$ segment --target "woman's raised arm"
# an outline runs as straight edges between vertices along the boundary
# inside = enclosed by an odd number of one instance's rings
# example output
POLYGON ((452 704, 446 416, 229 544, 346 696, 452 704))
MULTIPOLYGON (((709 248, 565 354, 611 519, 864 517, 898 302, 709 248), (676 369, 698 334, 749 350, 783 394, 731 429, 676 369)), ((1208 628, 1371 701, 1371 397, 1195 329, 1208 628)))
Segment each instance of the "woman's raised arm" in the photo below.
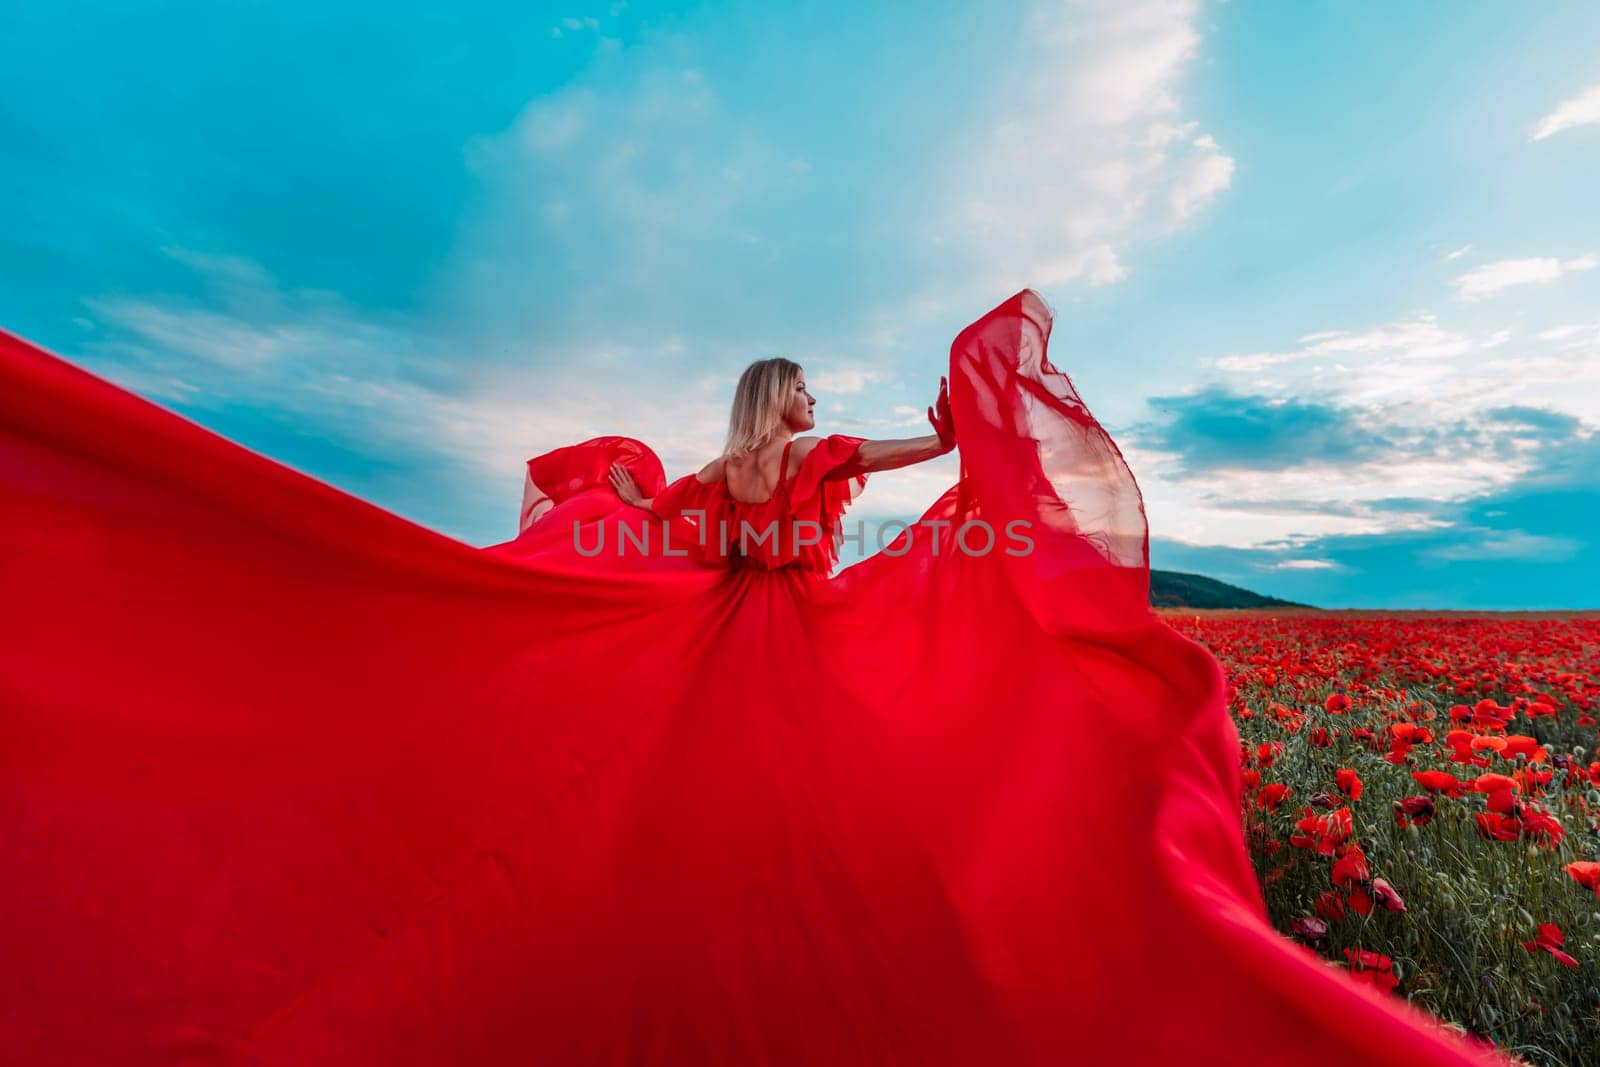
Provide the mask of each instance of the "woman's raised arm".
POLYGON ((895 469, 921 462, 945 454, 949 449, 945 448, 936 434, 921 437, 902 439, 869 440, 862 443, 858 450, 856 463, 851 466, 852 472, 867 473, 895 469))

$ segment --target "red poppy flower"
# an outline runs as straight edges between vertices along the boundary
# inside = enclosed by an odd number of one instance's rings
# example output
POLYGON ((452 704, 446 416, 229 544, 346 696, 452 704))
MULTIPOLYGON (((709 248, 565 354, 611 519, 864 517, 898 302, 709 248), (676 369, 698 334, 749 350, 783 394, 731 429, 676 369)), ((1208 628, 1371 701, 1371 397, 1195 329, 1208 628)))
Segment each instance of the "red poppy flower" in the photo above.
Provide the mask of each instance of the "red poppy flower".
POLYGON ((1326 936, 1328 929, 1326 922, 1317 918, 1306 916, 1293 919, 1290 925, 1294 935, 1308 942, 1319 942, 1326 936))
POLYGON ((1489 793, 1486 805, 1488 811, 1511 815, 1521 816, 1521 806, 1514 793, 1508 790, 1501 790, 1489 793))
POLYGON ((1582 886, 1592 891, 1600 898, 1600 862, 1590 861, 1579 861, 1567 865, 1564 870, 1576 881, 1582 886))
POLYGON ((1321 916, 1329 921, 1336 922, 1343 920, 1346 914, 1344 899, 1338 891, 1329 889, 1323 892, 1317 899, 1314 905, 1314 909, 1321 916))
POLYGON ((1409 745, 1432 743, 1434 735, 1429 729, 1406 722, 1392 724, 1389 731, 1394 739, 1409 745))
POLYGON ((1393 959, 1379 953, 1367 950, 1346 948, 1344 952, 1349 963, 1350 971, 1356 979, 1386 991, 1394 990, 1400 982, 1393 972, 1393 959))
POLYGON ((1539 926, 1539 932, 1535 940, 1522 943, 1524 948, 1531 952, 1544 951, 1553 956, 1564 965, 1570 967, 1578 967, 1580 962, 1563 951, 1564 939, 1563 933, 1557 924, 1546 923, 1539 926))
POLYGON ((1380 877, 1372 879, 1371 890, 1374 896, 1389 912, 1402 912, 1406 910, 1403 899, 1387 880, 1380 877))
POLYGON ((1465 788, 1465 784, 1447 772, 1434 770, 1413 772, 1412 777, 1421 786, 1431 792, 1444 792, 1452 796, 1457 795, 1465 788))
POLYGON ((1403 765, 1409 762, 1410 753, 1413 746, 1403 742, 1396 741, 1389 752, 1383 757, 1385 761, 1395 765, 1403 765))
POLYGON ((1357 887, 1350 892, 1348 899, 1348 904, 1351 910, 1362 917, 1369 916, 1374 909, 1375 905, 1373 897, 1363 888, 1357 887))
POLYGON ((1411 826, 1423 826, 1431 822, 1435 814, 1435 804, 1431 796, 1424 795, 1403 798, 1395 804, 1395 818, 1397 825, 1404 827, 1411 826))
POLYGON ((1261 788, 1256 799, 1257 806, 1269 810, 1275 811, 1283 801, 1292 795, 1292 789, 1282 783, 1269 783, 1261 788))
POLYGON ((1489 773, 1478 776, 1473 783, 1474 789, 1480 792, 1489 793, 1520 789, 1518 783, 1513 779, 1504 775, 1489 773))
POLYGON ((1332 855, 1338 846, 1344 843, 1353 831, 1352 812, 1347 808, 1342 808, 1324 815, 1315 815, 1308 809, 1303 809, 1303 817, 1295 824, 1300 833, 1290 837, 1290 844, 1296 847, 1314 850, 1323 855, 1332 855))
POLYGON ((1474 815, 1480 835, 1486 839, 1501 841, 1516 841, 1522 834, 1522 825, 1519 819, 1492 812, 1483 812, 1474 815))
POLYGON ((1521 816, 1524 834, 1535 839, 1542 847, 1551 848, 1559 846, 1566 832, 1565 827, 1556 819, 1546 812, 1530 809, 1523 812, 1521 816))
POLYGON ((1548 754, 1546 749, 1538 743, 1536 738, 1523 735, 1510 735, 1504 739, 1505 743, 1499 752, 1503 758, 1510 759, 1520 756, 1526 759, 1529 764, 1543 762, 1548 754))
POLYGON ((1501 706, 1491 699, 1482 699, 1474 706, 1471 721, 1472 725, 1497 732, 1503 731, 1512 713, 1512 709, 1501 706))
POLYGON ((1345 847, 1333 867, 1331 876, 1335 885, 1348 885, 1365 882, 1370 878, 1370 872, 1365 855, 1359 845, 1352 844, 1345 847))
POLYGON ((1326 711, 1330 714, 1338 715, 1348 712, 1351 706, 1350 697, 1341 693, 1336 693, 1327 697, 1324 706, 1326 711))

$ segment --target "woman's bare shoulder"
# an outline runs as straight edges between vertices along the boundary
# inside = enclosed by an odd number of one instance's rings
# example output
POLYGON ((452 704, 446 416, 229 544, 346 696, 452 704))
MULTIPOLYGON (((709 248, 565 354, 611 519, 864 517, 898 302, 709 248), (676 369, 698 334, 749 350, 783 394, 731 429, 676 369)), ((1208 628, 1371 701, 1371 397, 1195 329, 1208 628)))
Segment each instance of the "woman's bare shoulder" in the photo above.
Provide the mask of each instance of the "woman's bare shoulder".
POLYGON ((707 464, 696 474, 697 480, 704 484, 710 484, 723 478, 725 471, 724 457, 718 457, 707 464))
MULTIPOLYGON (((816 436, 793 437, 789 453, 789 465, 785 475, 791 475, 798 471, 799 467, 809 453, 822 442, 823 438, 816 436)), ((695 476, 702 484, 709 484, 724 479, 727 474, 726 455, 708 462, 695 476)))
POLYGON ((794 438, 790 450, 789 469, 786 474, 796 473, 809 454, 822 442, 823 438, 818 436, 803 436, 794 438))

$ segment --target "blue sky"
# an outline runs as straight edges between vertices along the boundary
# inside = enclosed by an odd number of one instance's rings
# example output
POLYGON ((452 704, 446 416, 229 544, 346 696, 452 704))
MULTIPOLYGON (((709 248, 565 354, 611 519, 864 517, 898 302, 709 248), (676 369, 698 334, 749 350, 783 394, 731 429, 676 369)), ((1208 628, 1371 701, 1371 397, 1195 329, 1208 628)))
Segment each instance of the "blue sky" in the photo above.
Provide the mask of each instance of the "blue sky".
MULTIPOLYGON (((325 5, 321 4, 26 5, 0 38, 0 324, 294 467, 477 545, 513 536, 525 457, 603 433, 627 433, 653 445, 674 477, 716 455, 733 379, 748 360, 782 353, 803 362, 819 402, 819 430, 886 437, 919 435, 953 334, 1024 284, 1041 289, 1058 311, 1051 353, 1125 451, 1147 499, 1154 566, 1197 571, 1276 595, 1331 607, 1600 608, 1600 292, 1600 9, 1593 5, 1113 2, 1038 4, 479 4, 468 14, 402 4, 325 5)), ((955 457, 876 477, 856 515, 911 519, 954 480, 955 457)))

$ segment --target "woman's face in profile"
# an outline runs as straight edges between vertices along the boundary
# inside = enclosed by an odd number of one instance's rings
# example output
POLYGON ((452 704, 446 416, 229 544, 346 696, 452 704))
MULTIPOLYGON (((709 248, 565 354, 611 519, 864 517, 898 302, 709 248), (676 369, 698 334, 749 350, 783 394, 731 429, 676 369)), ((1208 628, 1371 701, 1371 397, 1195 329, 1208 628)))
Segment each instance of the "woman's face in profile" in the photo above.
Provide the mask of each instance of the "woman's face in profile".
POLYGON ((789 403, 784 413, 786 422, 796 432, 812 429, 815 425, 814 413, 815 399, 809 392, 803 370, 797 378, 791 393, 789 403))

